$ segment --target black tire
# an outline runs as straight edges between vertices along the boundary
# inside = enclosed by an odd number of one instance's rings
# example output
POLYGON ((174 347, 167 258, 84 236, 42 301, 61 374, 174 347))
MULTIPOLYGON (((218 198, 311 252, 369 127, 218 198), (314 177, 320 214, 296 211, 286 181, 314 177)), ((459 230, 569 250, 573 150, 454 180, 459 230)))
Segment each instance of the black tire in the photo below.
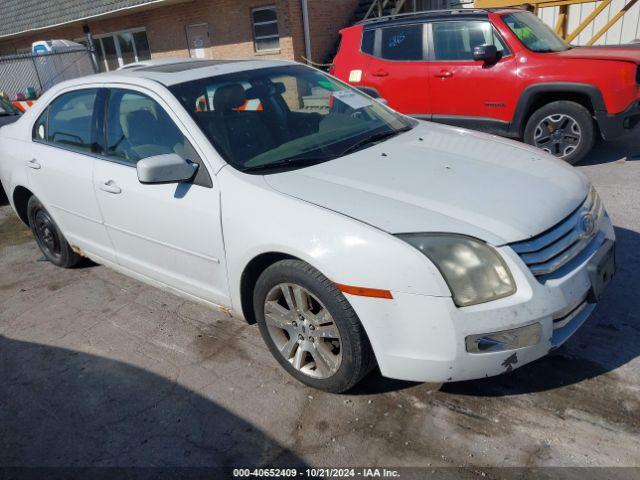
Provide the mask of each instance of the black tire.
POLYGON ((38 199, 34 195, 28 200, 27 212, 30 228, 40 249, 48 261, 59 267, 66 268, 70 268, 77 264, 81 257, 73 251, 53 219, 49 213, 38 199))
POLYGON ((299 381, 314 388, 333 393, 341 393, 353 388, 375 365, 375 359, 366 333, 354 310, 335 284, 314 268, 301 260, 283 260, 272 265, 263 272, 256 283, 253 296, 253 303, 257 321, 263 338, 272 354, 286 371, 299 381), (295 284, 301 286, 320 301, 322 305, 331 315, 340 336, 340 348, 342 359, 336 372, 327 378, 314 378, 296 369, 279 351, 265 321, 265 302, 269 293, 280 284, 295 284))
POLYGON ((527 122, 524 134, 525 143, 541 148, 570 164, 575 164, 584 158, 593 148, 595 141, 595 125, 591 113, 583 106, 577 103, 569 101, 556 101, 545 105, 534 112, 527 122), (576 134, 580 137, 576 145, 571 145, 575 140, 576 134), (552 117, 557 117, 560 121, 556 122, 550 121, 552 117), (579 130, 579 134, 572 128, 574 124, 579 130), (536 138, 536 133, 542 134, 536 138))

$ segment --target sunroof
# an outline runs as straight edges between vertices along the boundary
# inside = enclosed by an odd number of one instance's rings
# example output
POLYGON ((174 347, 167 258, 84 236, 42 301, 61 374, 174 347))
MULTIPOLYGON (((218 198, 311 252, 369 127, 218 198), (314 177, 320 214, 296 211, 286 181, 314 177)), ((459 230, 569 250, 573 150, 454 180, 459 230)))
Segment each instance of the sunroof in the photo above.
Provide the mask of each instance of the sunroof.
POLYGON ((231 63, 236 63, 244 60, 193 60, 183 62, 171 63, 162 65, 145 67, 137 69, 137 71, 143 71, 163 73, 176 73, 194 69, 207 67, 231 63))

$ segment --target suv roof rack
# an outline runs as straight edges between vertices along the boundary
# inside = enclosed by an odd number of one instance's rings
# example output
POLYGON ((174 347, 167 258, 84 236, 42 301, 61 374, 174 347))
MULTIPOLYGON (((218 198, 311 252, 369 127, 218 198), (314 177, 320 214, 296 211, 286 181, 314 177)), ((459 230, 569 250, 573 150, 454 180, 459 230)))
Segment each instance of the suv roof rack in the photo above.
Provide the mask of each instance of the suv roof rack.
POLYGON ((409 19, 413 17, 423 17, 428 18, 434 16, 438 16, 472 14, 487 14, 488 10, 484 9, 468 8, 461 8, 457 9, 452 9, 432 10, 389 15, 362 20, 354 24, 357 25, 391 21, 397 19, 409 19))

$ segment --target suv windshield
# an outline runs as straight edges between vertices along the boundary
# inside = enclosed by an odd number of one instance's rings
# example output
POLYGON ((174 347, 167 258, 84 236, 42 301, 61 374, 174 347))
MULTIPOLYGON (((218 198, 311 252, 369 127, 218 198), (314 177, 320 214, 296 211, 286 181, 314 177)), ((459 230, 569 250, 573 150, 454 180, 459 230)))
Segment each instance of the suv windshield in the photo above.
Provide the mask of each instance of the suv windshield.
POLYGON ((572 48, 536 16, 528 12, 523 12, 504 14, 502 19, 523 44, 527 48, 532 51, 540 53, 547 53, 567 50, 572 48))
POLYGON ((171 86, 170 90, 179 100, 226 161, 239 170, 252 173, 269 173, 297 168, 331 160, 391 137, 411 128, 416 122, 394 112, 371 98, 319 71, 300 65, 266 68, 204 78, 171 86))
POLYGON ((0 116, 17 115, 21 114, 20 113, 20 112, 11 105, 11 103, 1 98, 0 99, 0 116))

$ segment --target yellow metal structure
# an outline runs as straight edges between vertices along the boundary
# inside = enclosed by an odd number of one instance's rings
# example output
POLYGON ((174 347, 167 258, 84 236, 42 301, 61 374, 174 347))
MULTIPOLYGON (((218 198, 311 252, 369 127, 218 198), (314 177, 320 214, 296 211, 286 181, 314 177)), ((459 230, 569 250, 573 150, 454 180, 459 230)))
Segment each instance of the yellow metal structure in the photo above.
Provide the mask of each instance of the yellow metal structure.
MULTIPOLYGON (((569 6, 584 3, 594 3, 594 0, 524 0, 520 1, 516 0, 475 0, 474 5, 477 8, 499 8, 520 7, 524 4, 528 4, 533 6, 536 14, 539 8, 559 7, 559 13, 555 28, 556 33, 557 33, 569 42, 573 41, 581 32, 597 18, 599 14, 605 10, 612 2, 612 0, 600 0, 593 12, 589 15, 571 32, 567 30, 569 10, 569 6)), ((619 21, 632 6, 640 0, 628 0, 623 8, 618 12, 599 30, 594 35, 587 43, 587 45, 592 45, 606 33, 615 23, 619 21)))

